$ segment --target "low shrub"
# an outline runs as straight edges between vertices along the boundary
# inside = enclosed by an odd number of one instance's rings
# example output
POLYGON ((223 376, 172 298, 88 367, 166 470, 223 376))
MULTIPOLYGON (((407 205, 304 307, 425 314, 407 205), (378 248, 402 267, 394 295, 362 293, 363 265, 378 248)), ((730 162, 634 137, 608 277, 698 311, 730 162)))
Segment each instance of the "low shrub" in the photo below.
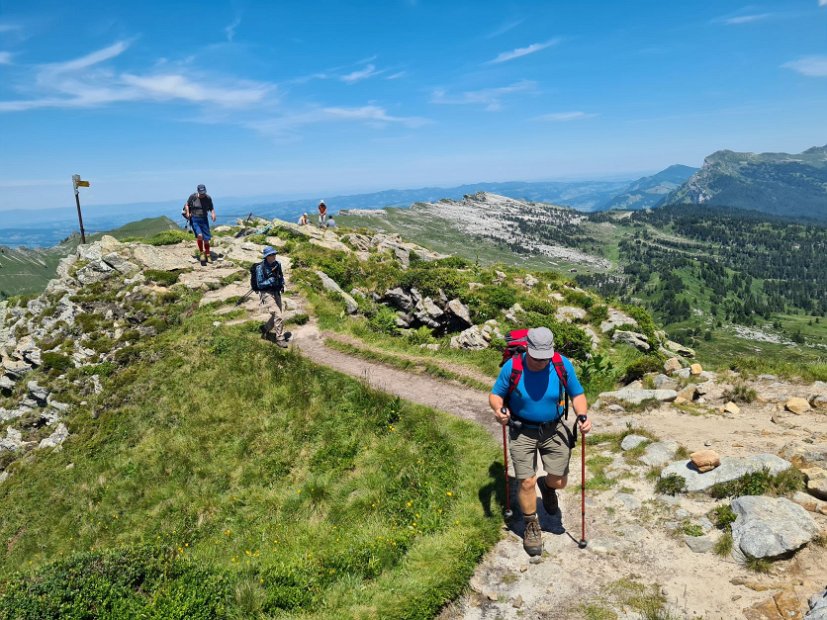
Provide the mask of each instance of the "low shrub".
POLYGON ((708 491, 711 496, 718 499, 732 497, 764 495, 780 496, 789 495, 797 491, 803 491, 806 487, 804 474, 793 467, 776 475, 772 475, 767 469, 747 474, 738 479, 713 485, 708 491))
POLYGON ((659 493, 673 496, 683 491, 686 486, 686 480, 681 476, 677 474, 670 474, 664 477, 660 477, 655 484, 655 489, 657 493, 659 493))
POLYGON ((193 239, 193 234, 183 230, 168 230, 156 234, 144 240, 145 244, 156 246, 170 245, 178 243, 182 241, 188 241, 193 239))
POLYGON ((645 356, 637 359, 628 365, 624 375, 622 381, 627 384, 643 378, 648 373, 657 372, 662 370, 662 363, 657 357, 651 356, 645 356))
POLYGON ((148 269, 144 271, 144 275, 148 280, 156 283, 162 286, 170 286, 178 281, 180 274, 180 272, 148 269))
POLYGON ((53 370, 59 373, 61 373, 73 367, 72 359, 69 356, 53 352, 42 353, 42 369, 48 371, 53 370))

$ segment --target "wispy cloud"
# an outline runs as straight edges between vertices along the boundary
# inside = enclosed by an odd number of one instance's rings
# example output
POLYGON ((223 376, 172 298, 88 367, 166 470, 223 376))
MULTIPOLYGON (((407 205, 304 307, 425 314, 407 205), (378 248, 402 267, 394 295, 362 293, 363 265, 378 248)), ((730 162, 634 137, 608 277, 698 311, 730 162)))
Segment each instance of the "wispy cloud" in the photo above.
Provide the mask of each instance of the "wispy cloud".
POLYGON ((487 111, 499 111, 502 107, 501 101, 503 97, 517 93, 535 91, 537 85, 535 81, 524 80, 507 86, 469 91, 465 91, 457 94, 450 94, 443 89, 437 89, 432 92, 431 102, 437 104, 460 105, 483 105, 487 111))
POLYGON ((535 43, 523 48, 519 48, 509 51, 500 53, 497 57, 488 62, 491 64, 496 64, 505 62, 533 54, 560 43, 559 37, 542 43, 535 43))
MULTIPOLYGON (((821 55, 813 55, 804 57, 785 63, 782 67, 787 68, 809 77, 827 77, 827 56, 821 55)), ((827 4, 827 0, 825 0, 825 4, 827 4)))
POLYGON ((5 51, 0 51, 0 65, 6 65, 11 64, 12 53, 5 51))
POLYGON ((749 14, 733 16, 732 17, 720 18, 719 21, 727 25, 740 25, 758 22, 767 20, 773 17, 774 13, 762 13, 758 14, 749 14))
POLYGON ((47 108, 75 108, 98 107, 121 102, 148 101, 178 101, 216 106, 223 108, 239 108, 272 99, 276 88, 273 84, 202 74, 190 69, 187 74, 166 68, 166 63, 161 65, 167 70, 142 73, 134 72, 117 72, 110 67, 100 66, 122 55, 129 46, 129 41, 121 41, 102 49, 72 60, 41 65, 34 68, 29 82, 20 86, 19 90, 32 96, 26 99, 0 101, 0 112, 11 112, 47 108))
POLYGON ((594 113, 588 113, 581 111, 572 111, 568 112, 560 112, 547 114, 536 117, 536 120, 552 122, 565 122, 589 119, 598 116, 594 113))
POLYGON ((22 28, 19 24, 7 23, 0 23, 0 33, 10 32, 17 31, 21 30, 22 28))
POLYGON ((228 25, 224 28, 225 35, 228 42, 232 42, 235 36, 237 28, 241 23, 241 17, 236 17, 233 22, 228 25))
POLYGON ((383 70, 377 71, 375 65, 369 64, 363 68, 339 77, 340 80, 348 84, 355 83, 370 78, 385 72, 383 70))
POLYGON ((819 0, 819 6, 827 6, 827 0, 819 0))
POLYGON ((404 71, 399 71, 385 77, 386 80, 394 80, 399 79, 406 76, 407 72, 403 70, 404 71))
POLYGON ((500 36, 505 33, 510 31, 522 24, 525 20, 525 17, 520 19, 516 20, 505 23, 490 33, 484 36, 487 38, 494 38, 500 36))
POLYGON ((412 128, 420 127, 430 123, 430 120, 422 117, 412 117, 396 116, 389 114, 383 106, 371 105, 356 107, 316 107, 300 112, 288 114, 266 119, 247 122, 245 126, 266 135, 278 138, 290 137, 298 130, 305 126, 328 123, 341 122, 348 122, 361 123, 380 128, 391 125, 396 125, 412 128))

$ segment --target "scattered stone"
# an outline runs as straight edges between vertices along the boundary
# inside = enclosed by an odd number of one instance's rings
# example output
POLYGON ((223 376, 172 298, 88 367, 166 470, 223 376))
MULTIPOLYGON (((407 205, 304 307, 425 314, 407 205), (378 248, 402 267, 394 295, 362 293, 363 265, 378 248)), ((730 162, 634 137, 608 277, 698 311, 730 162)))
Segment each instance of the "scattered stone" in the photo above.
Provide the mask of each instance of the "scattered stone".
POLYGON ((734 402, 730 401, 723 406, 722 410, 726 413, 730 413, 735 415, 740 414, 740 408, 734 402))
POLYGON ((690 459, 695 466, 701 473, 705 473, 714 469, 720 465, 720 458, 718 453, 712 450, 700 450, 690 454, 690 459))
POLYGON ((809 610, 804 617, 804 620, 827 620, 827 587, 825 590, 819 593, 814 595, 809 599, 808 604, 809 610))
POLYGON ((822 410, 827 408, 827 395, 816 395, 811 398, 810 404, 813 408, 822 410))
POLYGON ((811 408, 810 404, 806 399, 798 397, 794 397, 787 400, 785 404, 785 409, 797 415, 800 415, 810 410, 811 408))
POLYGON ((651 467, 655 467, 664 465, 673 459, 678 448, 677 442, 669 440, 667 441, 656 442, 647 446, 640 460, 651 467))
POLYGON ((628 315, 614 308, 609 308, 607 320, 602 322, 600 328, 603 333, 607 333, 616 328, 623 326, 638 326, 637 321, 628 315))
POLYGON ((401 311, 408 312, 413 309, 414 303, 410 295, 405 292, 402 288, 398 287, 387 291, 382 298, 382 301, 401 311))
POLYGON ((715 484, 737 479, 749 473, 754 473, 766 468, 772 476, 787 470, 793 465, 789 462, 773 454, 761 454, 748 457, 722 457, 720 466, 711 471, 703 473, 698 472, 691 460, 677 461, 666 466, 661 473, 661 477, 665 477, 671 474, 679 475, 686 480, 686 492, 694 492, 705 491, 715 484))
POLYGON ((691 384, 678 391, 678 396, 684 399, 688 402, 694 401, 698 396, 698 389, 696 385, 691 384))
POLYGON ((526 287, 531 288, 535 287, 539 282, 537 278, 531 274, 527 274, 524 279, 524 283, 526 287))
POLYGON ((27 386, 28 393, 40 406, 44 406, 47 402, 49 395, 49 391, 45 388, 41 386, 35 381, 28 381, 27 386))
POLYGON ((794 591, 789 589, 785 589, 766 600, 756 604, 749 608, 743 610, 744 615, 747 620, 789 620, 802 618, 802 604, 794 591))
POLYGON ((632 511, 636 510, 640 508, 642 504, 641 500, 629 493, 615 493, 614 499, 624 506, 625 511, 632 511))
POLYGON ((555 318, 561 322, 572 322, 572 321, 585 319, 587 312, 582 308, 571 306, 560 306, 555 313, 555 318))
POLYGON ((823 467, 827 466, 827 444, 822 443, 818 444, 809 444, 796 441, 792 441, 784 445, 779 453, 780 456, 790 461, 798 468, 804 468, 812 466, 819 466, 823 467))
POLYGON ((621 414, 625 413, 625 410, 621 405, 617 404, 611 404, 606 407, 606 408, 609 412, 617 414, 621 414))
POLYGON ((479 327, 475 325, 465 330, 456 336, 452 337, 450 344, 451 348, 458 349, 480 350, 488 347, 488 342, 483 336, 479 327))
MULTIPOLYGON (((807 485, 807 489, 810 494, 822 500, 827 500, 827 475, 824 476, 808 479, 807 485)), ((821 471, 826 474, 827 472, 821 471)))
POLYGON ((512 606, 517 609, 519 609, 523 606, 524 602, 522 597, 523 596, 519 595, 518 596, 514 598, 512 602, 512 606))
POLYGON ((655 376, 653 380, 656 389, 677 389, 677 383, 672 379, 666 375, 661 373, 655 376))
POLYGON ((682 369, 682 364, 679 358, 673 357, 664 362, 664 371, 668 374, 672 374, 682 369))
POLYGON ((60 446, 68 437, 69 433, 67 427, 62 423, 60 423, 56 430, 47 438, 42 439, 38 447, 40 448, 55 447, 60 446))
POLYGON ((710 553, 714 548, 719 536, 714 533, 701 536, 684 536, 684 540, 687 546, 695 553, 710 553))
POLYGON ((6 392, 10 392, 14 389, 15 383, 12 379, 5 375, 0 375, 0 390, 6 392))
POLYGON ((690 372, 692 376, 699 376, 703 372, 703 368, 700 363, 695 363, 690 366, 690 372))
POLYGON ((681 356, 694 358, 696 354, 695 350, 691 348, 671 340, 667 339, 664 343, 665 348, 676 353, 681 356))
POLYGON ((464 329, 473 325, 468 307, 458 299, 453 299, 448 302, 446 309, 454 318, 460 329, 464 329))
POLYGON ((648 351, 652 348, 648 342, 648 338, 643 334, 635 332, 622 330, 616 330, 612 336, 612 343, 624 343, 633 346, 642 351, 648 351))
POLYGON ((820 529, 810 515, 800 506, 786 499, 760 496, 748 496, 735 499, 731 505, 737 517, 732 526, 733 544, 733 554, 739 551, 746 556, 754 558, 775 558, 784 556, 799 549, 819 534, 820 529))
POLYGON ((625 436, 621 443, 621 450, 626 451, 632 449, 645 442, 650 440, 647 437, 639 435, 632 434, 625 436))
POLYGON ((675 390, 661 389, 644 389, 627 386, 619 390, 600 394, 600 399, 614 399, 628 404, 637 405, 647 400, 655 400, 663 402, 669 402, 674 401, 678 394, 675 390))
POLYGON ((707 447, 709 447, 713 445, 714 444, 710 441, 708 440, 704 442, 704 446, 707 447))
POLYGON ((807 493, 800 491, 796 491, 792 497, 791 500, 802 507, 809 512, 817 513, 827 515, 827 501, 823 501, 807 493))

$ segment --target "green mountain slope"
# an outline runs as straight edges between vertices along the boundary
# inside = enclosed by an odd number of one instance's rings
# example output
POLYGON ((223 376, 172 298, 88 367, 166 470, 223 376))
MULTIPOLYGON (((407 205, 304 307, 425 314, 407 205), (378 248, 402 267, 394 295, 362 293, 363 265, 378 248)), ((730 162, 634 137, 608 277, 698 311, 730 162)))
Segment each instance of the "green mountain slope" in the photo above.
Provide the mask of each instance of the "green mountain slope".
POLYGON ((673 165, 656 174, 638 179, 627 188, 607 202, 602 208, 606 210, 616 209, 621 210, 636 210, 654 207, 663 200, 665 196, 673 192, 686 182, 699 169, 683 165, 673 165))
MULTIPOLYGON (((79 235, 75 234, 59 244, 49 248, 12 248, 0 246, 0 299, 18 295, 29 295, 41 292, 49 281, 55 276, 57 265, 61 258, 72 252, 80 243, 79 235)), ((87 242, 93 242, 104 234, 108 234, 118 239, 126 239, 132 237, 148 237, 167 230, 179 230, 179 226, 169 218, 165 217, 149 218, 131 223, 107 233, 99 233, 87 236, 87 242)))
POLYGON ((705 159, 703 167, 682 186, 664 199, 663 204, 680 204, 684 203, 727 206, 758 211, 775 215, 812 219, 827 220, 827 146, 811 148, 799 154, 773 153, 739 153, 725 150, 714 153, 705 159))

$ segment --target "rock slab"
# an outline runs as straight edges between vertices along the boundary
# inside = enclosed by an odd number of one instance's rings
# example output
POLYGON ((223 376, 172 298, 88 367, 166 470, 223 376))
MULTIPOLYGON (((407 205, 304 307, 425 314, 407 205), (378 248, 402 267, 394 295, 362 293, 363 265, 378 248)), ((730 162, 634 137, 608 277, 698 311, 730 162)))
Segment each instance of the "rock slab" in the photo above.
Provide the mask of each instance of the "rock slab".
POLYGON ((720 466, 706 473, 700 473, 690 460, 676 461, 665 467, 660 476, 665 477, 671 474, 679 475, 686 480, 686 492, 693 492, 706 491, 715 484, 735 480, 749 473, 757 472, 766 468, 773 476, 792 467, 790 462, 771 454, 761 454, 748 457, 723 457, 720 466))
POLYGON ((776 498, 760 496, 746 496, 735 499, 731 505, 737 517, 732 525, 733 545, 733 553, 737 559, 738 553, 754 558, 776 558, 788 555, 806 544, 819 533, 820 529, 811 516, 800 506, 784 498, 776 498))

